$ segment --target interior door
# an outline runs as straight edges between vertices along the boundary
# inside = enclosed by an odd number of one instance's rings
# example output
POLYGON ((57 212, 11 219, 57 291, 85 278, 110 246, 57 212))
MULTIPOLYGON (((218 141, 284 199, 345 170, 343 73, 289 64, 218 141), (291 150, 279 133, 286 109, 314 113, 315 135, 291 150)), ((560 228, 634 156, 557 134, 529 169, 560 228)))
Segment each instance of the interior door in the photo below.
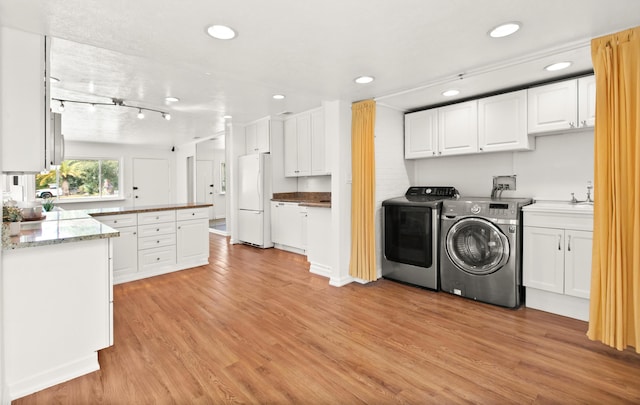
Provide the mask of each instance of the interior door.
POLYGON ((170 203, 171 179, 169 168, 169 161, 164 159, 133 158, 133 202, 134 206, 165 205, 170 203))
MULTIPOLYGON (((196 198, 197 202, 202 202, 210 204, 214 204, 214 161, 210 160, 198 160, 196 170, 196 180, 197 184, 196 189, 196 198)), ((208 208, 209 219, 215 219, 215 211, 216 205, 208 208)))

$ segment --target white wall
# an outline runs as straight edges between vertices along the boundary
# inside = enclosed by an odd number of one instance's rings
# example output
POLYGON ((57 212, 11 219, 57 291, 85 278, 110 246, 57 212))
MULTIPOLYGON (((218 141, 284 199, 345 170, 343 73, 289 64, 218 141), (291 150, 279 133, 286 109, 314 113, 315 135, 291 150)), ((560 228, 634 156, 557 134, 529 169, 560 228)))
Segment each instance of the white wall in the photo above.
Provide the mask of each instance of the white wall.
POLYGON ((578 199, 585 200, 587 181, 592 181, 594 172, 593 154, 593 129, 586 131, 536 137, 536 150, 524 152, 507 152, 420 159, 415 161, 415 185, 453 185, 459 190, 462 196, 477 196, 486 197, 491 194, 493 175, 517 175, 517 190, 512 192, 504 192, 502 197, 528 197, 547 200, 571 200, 570 192, 575 192, 578 199))
POLYGON ((293 190, 291 191, 308 192, 331 192, 331 176, 310 176, 308 177, 301 177, 297 179, 297 190, 293 190))
MULTIPOLYGON (((189 165, 191 165, 191 174, 193 172, 191 189, 195 195, 196 184, 196 143, 190 143, 175 147, 175 188, 175 203, 187 203, 189 200, 188 189, 189 191, 188 179, 189 165), (188 160, 189 156, 193 158, 189 164, 188 160)), ((196 199, 194 194, 192 197, 192 202, 196 199)))
POLYGON ((390 108, 378 105, 376 109, 375 143, 376 187, 375 199, 376 258, 376 265, 379 278, 381 275, 382 239, 382 201, 403 195, 409 186, 413 185, 414 161, 404 159, 404 113, 390 108))
POLYGON ((133 184, 133 158, 148 158, 167 159, 170 164, 170 172, 172 177, 167 180, 167 185, 171 190, 171 202, 176 202, 176 173, 177 175, 175 154, 167 147, 140 146, 136 145, 83 142, 66 141, 66 159, 99 158, 112 158, 121 159, 122 166, 120 167, 122 184, 120 186, 123 194, 124 200, 109 201, 103 200, 91 202, 65 203, 61 204, 62 208, 67 210, 74 209, 86 209, 100 207, 108 207, 133 206, 132 186, 133 184))

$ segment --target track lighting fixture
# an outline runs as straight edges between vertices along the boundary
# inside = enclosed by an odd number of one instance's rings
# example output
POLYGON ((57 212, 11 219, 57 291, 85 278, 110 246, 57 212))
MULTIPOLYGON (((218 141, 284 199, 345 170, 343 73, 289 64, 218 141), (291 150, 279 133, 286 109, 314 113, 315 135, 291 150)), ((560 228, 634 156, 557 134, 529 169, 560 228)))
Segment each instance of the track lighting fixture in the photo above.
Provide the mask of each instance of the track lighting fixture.
POLYGON ((149 111, 153 112, 160 113, 162 117, 167 121, 171 119, 171 115, 167 112, 159 110, 148 108, 136 106, 129 105, 125 104, 124 100, 116 98, 112 98, 110 103, 104 102, 93 102, 73 100, 59 99, 53 98, 52 100, 60 103, 58 109, 59 112, 63 112, 65 108, 64 103, 68 103, 85 104, 90 106, 91 111, 95 110, 96 106, 114 106, 130 108, 137 109, 138 111, 137 117, 140 119, 146 118, 145 117, 144 111, 149 111))

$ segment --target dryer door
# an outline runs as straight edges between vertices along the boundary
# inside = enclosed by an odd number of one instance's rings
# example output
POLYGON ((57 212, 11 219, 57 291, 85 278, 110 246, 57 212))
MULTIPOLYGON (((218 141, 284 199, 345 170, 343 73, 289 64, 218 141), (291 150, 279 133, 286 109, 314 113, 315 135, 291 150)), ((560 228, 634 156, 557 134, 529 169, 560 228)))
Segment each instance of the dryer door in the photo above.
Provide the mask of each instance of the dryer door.
POLYGON ((463 271, 476 275, 484 275, 492 273, 501 268, 508 261, 510 252, 509 241, 502 231, 493 223, 484 219, 475 217, 467 217, 456 222, 447 232, 445 244, 447 254, 452 262, 463 271))

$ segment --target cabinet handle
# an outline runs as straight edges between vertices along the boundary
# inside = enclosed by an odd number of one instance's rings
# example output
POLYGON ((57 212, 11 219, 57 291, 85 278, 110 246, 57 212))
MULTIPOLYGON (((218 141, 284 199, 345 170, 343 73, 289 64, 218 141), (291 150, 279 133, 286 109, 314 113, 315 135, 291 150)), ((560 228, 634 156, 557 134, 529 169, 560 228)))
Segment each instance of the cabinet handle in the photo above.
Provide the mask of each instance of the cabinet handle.
POLYGON ((442 153, 443 152, 439 151, 438 154, 441 155, 442 153))
POLYGON ((158 232, 159 232, 159 228, 155 230, 157 231, 158 232))
POLYGON ((570 122, 570 124, 569 122, 570 128, 575 128, 575 123, 574 122, 570 122))
POLYGON ((118 221, 116 220, 114 220, 114 224, 118 223, 118 221))
POLYGON ((584 120, 582 121, 581 122, 581 126, 585 127, 587 126, 587 122, 588 121, 584 120))
POLYGON ((560 235, 558 235, 558 250, 561 250, 561 244, 562 236, 560 235))
POLYGON ((133 232, 133 235, 137 235, 137 232, 133 232))
POLYGON ((434 152, 433 150, 432 155, 434 155, 435 157, 436 153, 435 150, 434 152))
POLYGON ((482 146, 481 148, 479 148, 480 151, 484 151, 483 150, 482 146))
POLYGON ((571 235, 568 235, 568 246, 567 250, 570 251, 571 251, 571 235))
POLYGON ((158 245, 160 242, 158 239, 157 241, 158 245))

